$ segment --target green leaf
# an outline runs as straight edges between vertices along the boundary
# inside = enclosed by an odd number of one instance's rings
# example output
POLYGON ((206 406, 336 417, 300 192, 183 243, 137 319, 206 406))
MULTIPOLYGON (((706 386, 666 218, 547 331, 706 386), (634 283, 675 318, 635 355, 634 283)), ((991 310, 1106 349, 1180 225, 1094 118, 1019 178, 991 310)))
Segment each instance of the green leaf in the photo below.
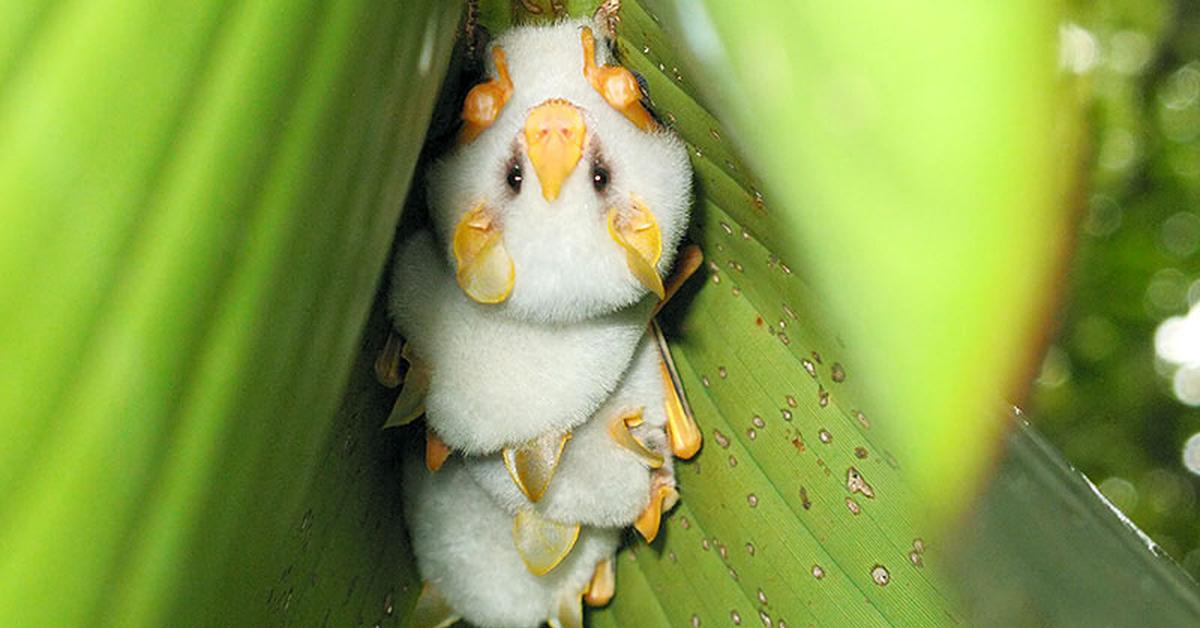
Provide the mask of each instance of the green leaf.
POLYGON ((1007 453, 995 472, 989 488, 975 506, 976 515, 961 528, 953 568, 960 584, 956 588, 969 606, 977 623, 990 625, 1053 626, 1178 626, 1194 624, 1200 613, 1200 596, 1195 582, 1152 541, 1100 494, 1099 490, 1018 416, 1017 424, 1006 440, 1007 453))
POLYGON ((660 44, 633 29, 631 48, 667 54, 665 42, 681 41, 691 56, 659 60, 683 79, 674 81, 712 101, 766 185, 766 204, 753 221, 734 217, 806 275, 839 325, 864 386, 861 402, 888 414, 896 446, 908 452, 907 477, 939 523, 950 521, 969 500, 997 455, 1002 423, 986 418, 1001 398, 1022 399, 1040 351, 1041 331, 1055 295, 1049 291, 1069 228, 1066 195, 1074 176, 1072 151, 1080 128, 1071 107, 1057 107, 1063 91, 1056 77, 1058 3, 1032 0, 983 6, 948 3, 924 6, 767 1, 749 7, 727 2, 688 3, 646 0, 667 31, 660 44))
MULTIPOLYGON (((333 492, 314 475, 332 438, 331 422, 381 270, 447 61, 461 7, 453 3, 336 2, 109 1, 5 5, 0 21, 0 221, 0 411, 6 436, 0 443, 0 615, 6 623, 161 625, 168 623, 263 624, 274 607, 287 611, 292 583, 312 575, 284 568, 302 558, 285 541, 314 503, 378 499, 379 487, 345 481, 333 492)), ((393 555, 356 530, 339 539, 328 564, 359 578, 349 595, 339 590, 337 612, 345 624, 365 607, 382 612, 385 588, 395 585, 400 563, 368 570, 344 560, 393 555)), ((400 538, 395 514, 371 512, 400 538)))

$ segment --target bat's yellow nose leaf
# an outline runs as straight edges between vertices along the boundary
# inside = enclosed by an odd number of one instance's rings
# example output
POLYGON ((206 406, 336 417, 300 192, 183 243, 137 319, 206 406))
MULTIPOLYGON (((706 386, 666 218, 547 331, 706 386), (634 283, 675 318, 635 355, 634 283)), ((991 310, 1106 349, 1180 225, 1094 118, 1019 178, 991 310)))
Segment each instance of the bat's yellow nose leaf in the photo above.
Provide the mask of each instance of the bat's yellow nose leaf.
POLYGON ((630 271, 638 281, 660 299, 665 298, 665 290, 662 280, 656 268, 662 254, 662 236, 654 215, 638 198, 634 197, 629 214, 624 214, 615 208, 608 212, 607 220, 610 237, 622 247, 626 255, 626 261, 630 271))
POLYGON ((513 539, 515 547, 526 567, 533 575, 540 576, 547 574, 567 557, 578 538, 581 528, 580 524, 569 525, 558 523, 542 517, 531 508, 520 510, 514 518, 513 529, 513 539))
POLYGON ((643 423, 643 409, 639 408, 637 411, 621 416, 614 417, 609 426, 608 431, 610 436, 616 444, 634 454, 646 464, 650 469, 657 469, 662 467, 664 463, 664 455, 649 449, 632 433, 631 429, 643 423))
POLYGON ((502 232, 487 213, 483 204, 479 204, 459 221, 453 236, 453 253, 457 263, 456 280, 461 289, 471 298, 479 303, 492 304, 503 302, 510 294, 515 282, 515 268, 512 260, 504 246, 502 232))
POLYGON ((498 78, 476 86, 469 92, 464 102, 462 114, 464 124, 459 137, 459 143, 468 143, 496 121, 512 94, 513 85, 507 69, 505 52, 498 46, 492 50, 493 61, 497 69, 498 78))
POLYGON ((533 109, 527 118, 524 133, 529 158, 537 175, 544 198, 548 201, 554 201, 558 196, 563 183, 575 168, 582 155, 586 129, 581 113, 576 107, 563 100, 550 100, 533 109))
POLYGON ((605 100, 610 105, 643 131, 651 131, 656 125, 653 118, 641 103, 642 94, 636 78, 629 70, 619 66, 598 66, 595 61, 595 39, 590 28, 585 27, 582 31, 581 37, 584 56, 584 74, 589 83, 605 100))
POLYGON ((655 539, 659 531, 661 519, 664 513, 670 510, 678 502, 678 493, 674 487, 667 484, 658 484, 652 490, 650 502, 634 522, 634 527, 643 537, 648 544, 655 539))
POLYGON ((546 492, 559 464, 566 443, 570 438, 570 433, 560 434, 550 432, 518 447, 502 449, 501 455, 506 468, 514 482, 530 501, 537 502, 546 492))

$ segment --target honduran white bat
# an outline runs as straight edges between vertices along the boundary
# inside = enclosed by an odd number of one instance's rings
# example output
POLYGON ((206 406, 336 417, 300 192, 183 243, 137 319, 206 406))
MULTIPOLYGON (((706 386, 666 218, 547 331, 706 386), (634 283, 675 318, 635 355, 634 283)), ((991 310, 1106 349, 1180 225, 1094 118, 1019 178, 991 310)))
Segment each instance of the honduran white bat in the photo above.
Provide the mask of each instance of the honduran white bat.
POLYGON ((383 380, 397 383, 401 356, 410 364, 389 425, 403 424, 423 414, 428 432, 425 466, 410 460, 405 473, 406 514, 426 592, 421 599, 446 602, 445 618, 462 617, 483 626, 572 625, 581 619, 580 600, 601 604, 611 597, 618 530, 632 523, 648 540, 656 535, 661 516, 677 499, 671 456, 690 457, 700 446, 700 433, 683 406, 661 339, 647 334, 647 321, 672 288, 662 278, 672 268, 688 219, 692 175, 684 146, 646 110, 639 82, 594 37, 603 30, 588 20, 519 27, 502 34, 489 49, 488 79, 466 95, 457 145, 429 170, 428 193, 432 232, 415 233, 399 245, 388 308, 407 345, 391 340, 376 366, 383 380))

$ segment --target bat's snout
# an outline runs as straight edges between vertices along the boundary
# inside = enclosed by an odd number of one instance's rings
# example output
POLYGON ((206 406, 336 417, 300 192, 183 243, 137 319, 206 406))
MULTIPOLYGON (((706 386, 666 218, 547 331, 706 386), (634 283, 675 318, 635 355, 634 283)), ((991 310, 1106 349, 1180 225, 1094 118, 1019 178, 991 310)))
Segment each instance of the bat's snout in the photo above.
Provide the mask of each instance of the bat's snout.
POLYGON ((534 108, 527 118, 524 131, 529 159, 537 175, 544 198, 548 201, 554 201, 558 196, 564 182, 574 169, 582 157, 586 126, 578 108, 564 100, 550 100, 534 108))

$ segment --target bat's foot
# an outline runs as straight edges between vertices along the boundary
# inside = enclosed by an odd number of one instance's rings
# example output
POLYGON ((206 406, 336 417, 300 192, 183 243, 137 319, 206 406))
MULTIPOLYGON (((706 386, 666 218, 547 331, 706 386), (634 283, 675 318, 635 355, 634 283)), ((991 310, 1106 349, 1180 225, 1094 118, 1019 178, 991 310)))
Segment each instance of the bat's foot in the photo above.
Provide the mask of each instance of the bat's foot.
POLYGON ((597 607, 606 605, 610 602, 615 592, 615 558, 611 556, 599 561, 596 565, 592 578, 585 591, 583 599, 589 606, 597 607))
POLYGON ((678 501, 679 496, 675 486, 674 473, 665 468, 654 472, 650 493, 650 500, 647 506, 633 523, 634 527, 649 544, 657 537, 663 515, 673 508, 678 501))

